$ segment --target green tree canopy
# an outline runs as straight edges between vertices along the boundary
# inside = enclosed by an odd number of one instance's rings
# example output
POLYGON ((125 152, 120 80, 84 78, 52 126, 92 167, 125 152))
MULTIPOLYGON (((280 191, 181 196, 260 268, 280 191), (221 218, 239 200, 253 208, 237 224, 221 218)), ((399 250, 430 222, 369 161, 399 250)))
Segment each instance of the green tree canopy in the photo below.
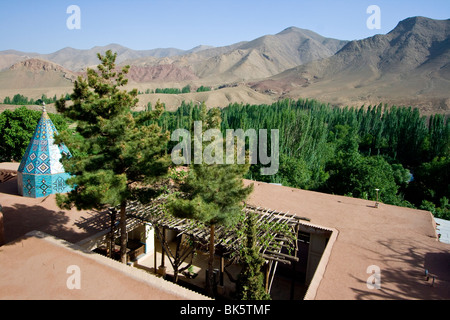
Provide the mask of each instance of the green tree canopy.
POLYGON ((236 287, 237 289, 237 298, 240 300, 270 300, 270 295, 265 291, 264 284, 264 277, 261 270, 265 262, 256 246, 257 236, 256 221, 257 217, 250 214, 244 222, 245 236, 245 243, 242 244, 241 256, 242 262, 242 270, 238 278, 236 287))
POLYGON ((136 89, 129 92, 120 89, 128 83, 125 78, 130 66, 126 66, 117 72, 115 65, 116 55, 109 50, 103 55, 97 54, 102 64, 98 64, 98 70, 88 69, 86 79, 79 77, 74 86, 74 90, 71 96, 72 105, 67 106, 64 97, 57 102, 57 110, 76 122, 76 136, 67 131, 61 132, 58 138, 65 143, 70 150, 80 150, 79 155, 63 160, 64 168, 73 176, 66 182, 75 188, 69 194, 57 196, 58 205, 63 208, 70 208, 74 206, 80 209, 101 209, 120 206, 121 252, 121 260, 126 263, 126 218, 125 211, 127 200, 136 198, 142 202, 148 201, 158 192, 152 185, 167 173, 170 159, 164 152, 169 137, 167 133, 163 133, 154 120, 150 125, 143 125, 146 121, 158 119, 164 108, 158 103, 153 111, 143 112, 133 118, 132 109, 138 102, 136 89))
MULTIPOLYGON (((0 161, 8 162, 13 161, 20 162, 31 139, 38 122, 42 114, 40 111, 27 109, 24 105, 12 111, 10 110, 6 110, 0 114, 0 139, 2 142, 0 145, 0 161)), ((60 115, 48 113, 58 132, 68 128, 68 123, 66 119, 60 115)))
POLYGON ((399 175, 405 177, 404 169, 400 172, 393 170, 392 166, 381 156, 375 156, 365 157, 357 153, 352 156, 345 155, 345 159, 340 159, 334 163, 330 168, 330 177, 327 183, 329 192, 342 195, 348 195, 359 198, 364 198, 372 200, 376 200, 376 189, 379 189, 380 201, 385 203, 399 205, 402 199, 398 197, 399 185, 395 182, 399 175))
MULTIPOLYGON (((235 164, 207 164, 203 162, 200 164, 192 164, 185 180, 180 187, 183 192, 183 197, 176 197, 172 198, 167 207, 175 216, 195 219, 204 223, 210 227, 210 235, 209 260, 208 264, 209 276, 206 282, 206 287, 209 294, 213 296, 213 274, 212 274, 214 258, 214 236, 216 224, 224 224, 229 226, 237 222, 242 214, 243 202, 253 189, 253 185, 245 187, 243 181, 243 176, 248 171, 250 164, 245 164, 241 165, 235 164)), ((204 104, 202 110, 203 130, 210 129, 219 129, 221 120, 219 109, 212 109, 207 113, 204 104)), ((202 143, 202 151, 205 149, 206 145, 202 143)), ((220 141, 212 141, 211 144, 216 143, 220 143, 220 141)))

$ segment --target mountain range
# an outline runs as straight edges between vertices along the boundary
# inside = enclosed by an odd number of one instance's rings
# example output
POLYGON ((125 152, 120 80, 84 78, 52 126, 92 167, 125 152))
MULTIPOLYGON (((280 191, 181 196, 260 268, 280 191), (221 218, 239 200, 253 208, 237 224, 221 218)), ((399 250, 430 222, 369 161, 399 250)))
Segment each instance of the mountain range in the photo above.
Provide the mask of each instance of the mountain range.
POLYGON ((0 98, 20 92, 31 97, 41 92, 48 95, 70 93, 77 75, 83 75, 88 67, 93 67, 99 63, 96 54, 111 50, 117 53, 117 65, 130 65, 129 85, 143 91, 147 88, 166 87, 181 87, 187 84, 194 88, 204 84, 219 89, 204 93, 193 93, 182 95, 142 95, 139 100, 154 102, 157 98, 174 107, 183 100, 204 101, 211 106, 226 106, 229 102, 258 103, 268 103, 284 97, 295 98, 301 97, 314 98, 336 105, 355 105, 384 103, 419 107, 423 113, 437 112, 450 114, 450 20, 438 20, 422 17, 412 17, 401 21, 389 34, 379 34, 365 39, 350 41, 327 38, 309 30, 291 27, 273 35, 265 35, 251 41, 245 41, 221 47, 198 46, 190 50, 182 50, 173 48, 146 50, 133 50, 116 44, 84 50, 65 48, 50 54, 26 53, 13 50, 0 51, 0 98))
POLYGON ((290 96, 304 95, 310 96, 337 104, 345 104, 356 105, 366 103, 390 102, 396 104, 419 106, 425 111, 435 111, 448 113, 450 105, 450 20, 434 20, 422 17, 414 17, 403 20, 392 31, 385 35, 377 35, 366 39, 349 42, 333 56, 326 59, 318 60, 289 69, 273 77, 252 84, 252 88, 260 91, 271 90, 290 96))

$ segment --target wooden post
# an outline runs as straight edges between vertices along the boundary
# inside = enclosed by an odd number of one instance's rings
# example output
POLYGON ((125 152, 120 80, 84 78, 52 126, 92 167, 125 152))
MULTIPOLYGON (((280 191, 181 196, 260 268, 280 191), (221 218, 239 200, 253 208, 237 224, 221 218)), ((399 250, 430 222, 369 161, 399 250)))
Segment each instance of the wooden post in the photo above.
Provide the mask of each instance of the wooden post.
POLYGON ((127 243, 128 241, 127 236, 128 238, 127 230, 126 225, 127 227, 126 219, 127 221, 126 212, 126 201, 122 201, 120 208, 120 259, 122 263, 127 264, 128 260, 127 253, 127 243))
POLYGON ((215 225, 211 223, 210 228, 210 235, 209 252, 208 267, 207 272, 206 285, 206 289, 207 293, 210 297, 214 298, 214 266, 215 242, 214 244, 215 238, 215 225))
POLYGON ((114 235, 115 229, 116 213, 116 209, 115 208, 111 208, 109 209, 110 217, 111 229, 110 233, 109 250, 109 257, 113 259, 114 258, 115 246, 115 239, 114 235))
MULTIPOLYGON (((292 300, 294 299, 296 276, 296 261, 291 261, 292 269, 291 289, 290 290, 290 300, 292 300)), ((297 259, 298 251, 298 237, 299 229, 299 225, 297 222, 295 229, 296 235, 294 253, 294 257, 296 257, 297 259)))
POLYGON ((224 286, 224 259, 221 255, 220 260, 220 286, 224 286))
POLYGON ((161 267, 165 267, 165 257, 164 248, 164 244, 166 237, 166 230, 163 226, 162 235, 161 252, 161 267))
POLYGON ((159 231, 155 225, 154 229, 155 233, 154 231, 154 269, 155 275, 157 272, 157 232, 159 232, 159 231))
POLYGON ((163 226, 162 232, 161 247, 161 264, 158 269, 158 273, 164 277, 166 276, 165 257, 164 246, 166 230, 163 226))
POLYGON ((269 293, 269 285, 270 265, 268 261, 266 261, 265 265, 264 269, 265 268, 264 276, 265 278, 265 289, 266 293, 269 293))
POLYGON ((181 263, 180 259, 181 259, 179 250, 180 251, 182 236, 177 236, 177 240, 175 258, 173 263, 174 269, 174 277, 173 282, 176 283, 178 282, 178 270, 181 263))

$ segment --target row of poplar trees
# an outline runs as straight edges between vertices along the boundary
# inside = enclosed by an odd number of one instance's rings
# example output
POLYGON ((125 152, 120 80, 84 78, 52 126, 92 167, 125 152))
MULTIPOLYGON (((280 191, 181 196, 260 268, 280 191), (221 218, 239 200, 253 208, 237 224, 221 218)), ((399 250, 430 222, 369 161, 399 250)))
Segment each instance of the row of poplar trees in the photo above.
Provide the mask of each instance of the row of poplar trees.
MULTIPOLYGON (((222 115, 221 129, 223 134, 229 129, 279 130, 279 170, 275 175, 265 176, 260 174, 261 163, 251 166, 246 178, 253 180, 278 183, 291 187, 373 200, 377 199, 376 187, 380 190, 380 198, 383 203, 429 210, 439 218, 450 219, 450 186, 448 182, 450 171, 450 118, 444 114, 421 115, 417 108, 382 105, 340 108, 312 99, 300 99, 296 100, 286 99, 270 104, 255 105, 234 103, 221 109, 222 115)), ((199 120, 201 107, 191 102, 182 102, 175 112, 166 111, 158 121, 162 128, 169 131, 179 128, 189 129, 193 121, 199 120)))
MULTIPOLYGON (((127 91, 122 88, 127 84, 128 65, 118 72, 115 63, 117 54, 107 51, 104 56, 98 54, 101 64, 97 65, 98 70, 88 69, 86 79, 79 77, 75 82, 70 105, 66 104, 66 99, 60 99, 56 105, 58 111, 76 123, 75 133, 64 129, 56 139, 56 143, 64 142, 73 153, 73 157, 62 159, 65 170, 72 175, 67 183, 75 188, 70 193, 57 195, 57 203, 60 208, 67 208, 107 210, 115 207, 119 213, 120 221, 120 256, 123 263, 127 262, 126 206, 128 200, 138 200, 142 203, 147 203, 159 195, 158 183, 167 175, 172 162, 166 151, 170 133, 163 131, 156 121, 163 112, 163 106, 158 103, 153 110, 142 112, 137 115, 131 111, 138 103, 137 90, 127 91)), ((242 176, 249 170, 249 165, 219 165, 193 164, 181 186, 186 196, 182 198, 173 197, 167 206, 174 215, 200 220, 210 228, 210 252, 208 270, 213 271, 215 225, 220 224, 233 224, 242 212, 243 202, 252 190, 252 185, 244 187, 242 176)), ((209 112, 203 112, 204 129, 219 128, 221 123, 220 110, 213 110, 209 112)), ((206 288, 209 295, 213 296, 213 272, 208 272, 206 288)), ((258 297, 246 293, 242 295, 247 298, 258 297)), ((244 285, 242 287, 248 290, 249 286, 244 285)))

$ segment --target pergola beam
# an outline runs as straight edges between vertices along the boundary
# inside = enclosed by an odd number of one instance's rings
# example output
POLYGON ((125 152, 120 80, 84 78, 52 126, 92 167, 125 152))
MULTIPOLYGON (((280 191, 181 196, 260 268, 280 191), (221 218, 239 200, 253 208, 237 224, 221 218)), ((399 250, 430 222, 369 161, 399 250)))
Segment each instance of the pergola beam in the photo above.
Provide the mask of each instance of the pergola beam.
MULTIPOLYGON (((245 220, 249 214, 257 214, 258 218, 256 224, 259 250, 265 259, 286 263, 290 263, 299 259, 294 255, 288 254, 281 252, 283 248, 293 249, 295 255, 297 231, 301 220, 310 220, 306 218, 300 218, 294 215, 287 213, 265 208, 251 206, 246 204, 242 211, 246 214, 245 220), (290 234, 283 233, 283 230, 290 230, 290 234)), ((161 206, 166 199, 162 197, 148 204, 144 205, 137 202, 130 202, 127 207, 127 216, 138 220, 142 222, 147 222, 157 227, 169 229, 176 231, 179 235, 184 234, 201 244, 206 245, 209 241, 209 233, 206 227, 189 219, 183 218, 176 218, 166 213, 161 206)), ((238 234, 233 230, 227 230, 224 226, 219 226, 216 230, 217 235, 215 245, 218 253, 223 257, 235 253, 238 249, 240 238, 238 234)))

